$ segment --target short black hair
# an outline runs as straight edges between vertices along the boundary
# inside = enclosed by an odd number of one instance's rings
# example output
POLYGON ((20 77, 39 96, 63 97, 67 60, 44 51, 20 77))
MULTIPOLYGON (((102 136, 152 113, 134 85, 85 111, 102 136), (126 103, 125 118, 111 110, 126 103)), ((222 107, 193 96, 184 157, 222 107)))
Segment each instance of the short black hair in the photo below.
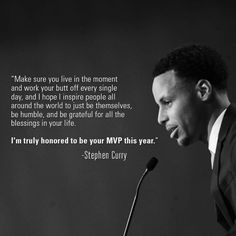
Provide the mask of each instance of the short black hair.
POLYGON ((214 87, 220 90, 227 90, 227 81, 228 75, 227 68, 226 64, 220 54, 215 50, 207 46, 199 45, 194 44, 178 48, 169 53, 164 57, 160 59, 158 63, 155 67, 153 74, 153 78, 168 71, 173 70, 177 76, 188 81, 189 79, 196 82, 200 79, 205 79, 209 81, 214 87))

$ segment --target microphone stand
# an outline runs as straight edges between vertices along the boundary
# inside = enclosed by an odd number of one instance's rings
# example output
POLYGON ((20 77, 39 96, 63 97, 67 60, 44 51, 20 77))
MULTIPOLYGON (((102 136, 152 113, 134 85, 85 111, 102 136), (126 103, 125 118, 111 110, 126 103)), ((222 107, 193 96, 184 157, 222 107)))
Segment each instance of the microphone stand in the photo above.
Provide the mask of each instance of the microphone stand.
POLYGON ((138 184, 136 188, 136 191, 132 204, 129 214, 127 222, 125 228, 123 235, 124 236, 126 236, 130 225, 131 220, 136 204, 139 192, 140 187, 142 182, 144 178, 148 172, 148 168, 146 168, 141 177, 139 180, 138 184))

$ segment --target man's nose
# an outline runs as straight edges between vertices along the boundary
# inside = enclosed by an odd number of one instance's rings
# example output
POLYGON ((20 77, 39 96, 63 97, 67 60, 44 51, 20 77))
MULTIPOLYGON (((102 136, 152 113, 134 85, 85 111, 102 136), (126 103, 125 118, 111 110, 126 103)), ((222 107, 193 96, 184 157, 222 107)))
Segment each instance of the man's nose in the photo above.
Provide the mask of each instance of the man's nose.
POLYGON ((158 116, 158 123, 161 125, 165 124, 168 119, 166 112, 161 109, 159 109, 158 116))

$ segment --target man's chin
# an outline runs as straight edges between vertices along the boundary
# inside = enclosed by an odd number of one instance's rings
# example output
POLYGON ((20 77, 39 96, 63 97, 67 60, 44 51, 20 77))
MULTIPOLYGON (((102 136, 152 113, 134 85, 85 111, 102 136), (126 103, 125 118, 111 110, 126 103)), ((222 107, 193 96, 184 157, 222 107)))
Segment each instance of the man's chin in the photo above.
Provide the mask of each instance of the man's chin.
POLYGON ((190 145, 191 144, 190 139, 186 138, 178 138, 177 141, 178 145, 182 147, 185 147, 190 145))

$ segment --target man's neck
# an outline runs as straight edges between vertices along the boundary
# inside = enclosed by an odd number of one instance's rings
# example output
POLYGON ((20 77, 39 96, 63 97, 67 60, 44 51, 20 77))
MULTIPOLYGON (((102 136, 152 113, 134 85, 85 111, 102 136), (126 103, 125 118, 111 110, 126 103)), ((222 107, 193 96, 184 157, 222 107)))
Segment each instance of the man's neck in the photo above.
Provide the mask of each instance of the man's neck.
POLYGON ((208 144, 210 134, 212 129, 212 127, 216 120, 225 108, 226 109, 230 104, 230 102, 226 93, 219 93, 221 94, 216 93, 216 98, 215 102, 211 105, 211 113, 208 124, 207 131, 207 142, 208 144))

